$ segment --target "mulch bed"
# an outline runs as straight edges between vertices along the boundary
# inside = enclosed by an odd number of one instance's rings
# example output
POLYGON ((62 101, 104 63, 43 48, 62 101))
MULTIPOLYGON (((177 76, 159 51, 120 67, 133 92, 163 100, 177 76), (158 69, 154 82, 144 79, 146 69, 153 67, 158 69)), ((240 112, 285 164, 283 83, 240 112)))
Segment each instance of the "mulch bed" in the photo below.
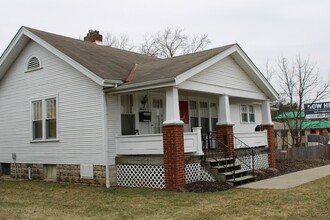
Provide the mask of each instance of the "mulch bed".
MULTIPOLYGON (((255 171, 256 181, 265 179, 294 172, 326 165, 330 164, 330 160, 298 160, 292 161, 286 160, 276 161, 276 168, 260 169, 255 171)), ((196 183, 187 184, 186 191, 191 192, 197 192, 199 193, 208 192, 225 191, 234 187, 224 182, 194 182, 196 183)))
POLYGON ((198 182, 187 184, 186 187, 186 191, 191 192, 196 192, 200 193, 205 192, 211 192, 222 191, 227 190, 233 188, 232 186, 225 182, 204 182, 200 181, 202 182, 198 182))

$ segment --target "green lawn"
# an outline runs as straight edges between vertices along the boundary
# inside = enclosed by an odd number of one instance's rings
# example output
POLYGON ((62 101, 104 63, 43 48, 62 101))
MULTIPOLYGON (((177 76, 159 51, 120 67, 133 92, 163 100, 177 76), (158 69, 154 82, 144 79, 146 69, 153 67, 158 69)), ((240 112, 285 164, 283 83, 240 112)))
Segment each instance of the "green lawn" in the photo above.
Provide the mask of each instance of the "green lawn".
POLYGON ((56 183, 0 180, 0 219, 188 219, 313 219, 328 219, 330 215, 330 176, 293 189, 283 190, 267 190, 235 189, 214 193, 173 192, 157 190, 121 188, 107 188, 68 184, 60 184, 56 183))

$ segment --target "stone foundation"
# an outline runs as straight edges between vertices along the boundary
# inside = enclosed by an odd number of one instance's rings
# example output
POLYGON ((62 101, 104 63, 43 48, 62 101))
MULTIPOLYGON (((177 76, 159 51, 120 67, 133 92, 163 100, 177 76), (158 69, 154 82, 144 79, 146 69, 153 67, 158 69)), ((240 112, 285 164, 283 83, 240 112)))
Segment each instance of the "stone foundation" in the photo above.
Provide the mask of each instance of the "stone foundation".
POLYGON ((11 169, 10 173, 11 178, 20 179, 28 179, 28 173, 29 167, 31 170, 31 179, 34 180, 44 180, 44 172, 43 165, 41 164, 25 164, 17 163, 15 164, 13 163, 12 162, 10 170, 11 169))
MULTIPOLYGON (((97 185, 106 186, 106 180, 105 175, 106 171, 105 166, 101 165, 93 165, 93 177, 89 178, 81 178, 80 171, 80 165, 56 164, 56 179, 53 180, 59 182, 79 183, 93 185, 97 185)), ((29 168, 31 173, 31 180, 46 180, 45 172, 43 164, 26 164, 18 163, 14 164, 12 163, 10 168, 11 170, 11 178, 16 179, 29 179, 29 168)), ((115 165, 111 165, 113 166, 109 166, 110 172, 110 185, 116 185, 117 181, 117 169, 115 165)), ((2 174, 1 165, 0 167, 0 177, 2 174)), ((47 179, 48 180, 52 179, 47 179)))

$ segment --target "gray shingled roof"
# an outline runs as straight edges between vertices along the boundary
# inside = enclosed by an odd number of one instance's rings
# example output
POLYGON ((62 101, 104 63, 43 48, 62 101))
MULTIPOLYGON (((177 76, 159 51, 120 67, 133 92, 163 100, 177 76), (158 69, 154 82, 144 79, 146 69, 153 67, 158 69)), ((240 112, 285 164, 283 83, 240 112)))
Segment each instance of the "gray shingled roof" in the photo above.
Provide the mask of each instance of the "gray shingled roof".
POLYGON ((179 56, 171 58, 158 60, 142 64, 138 67, 136 75, 130 83, 135 83, 159 79, 174 78, 184 72, 200 64, 218 54, 233 46, 234 45, 230 45, 217 48, 203 51, 191 54, 179 56))
POLYGON ((130 84, 160 79, 168 79, 173 78, 218 54, 233 46, 234 45, 229 45, 192 54, 165 59, 161 59, 144 55, 137 53, 114 48, 107 46, 103 46, 81 40, 75 39, 25 27, 29 31, 48 43, 98 76, 104 79, 117 80, 126 80, 128 76, 135 64, 139 64, 134 77, 129 83, 130 84))

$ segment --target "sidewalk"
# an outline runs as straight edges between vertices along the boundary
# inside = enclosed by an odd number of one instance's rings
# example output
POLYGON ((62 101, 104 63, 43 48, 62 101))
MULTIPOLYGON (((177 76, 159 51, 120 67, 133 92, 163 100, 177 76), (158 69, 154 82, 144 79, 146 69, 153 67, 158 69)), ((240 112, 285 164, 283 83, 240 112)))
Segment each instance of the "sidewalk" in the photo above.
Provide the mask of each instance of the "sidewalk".
POLYGON ((242 188, 263 189, 286 189, 291 188, 319 179, 330 175, 330 165, 325 165, 327 166, 323 166, 306 170, 296 172, 284 175, 279 176, 272 178, 250 183, 240 186, 238 186, 238 188, 242 188))

